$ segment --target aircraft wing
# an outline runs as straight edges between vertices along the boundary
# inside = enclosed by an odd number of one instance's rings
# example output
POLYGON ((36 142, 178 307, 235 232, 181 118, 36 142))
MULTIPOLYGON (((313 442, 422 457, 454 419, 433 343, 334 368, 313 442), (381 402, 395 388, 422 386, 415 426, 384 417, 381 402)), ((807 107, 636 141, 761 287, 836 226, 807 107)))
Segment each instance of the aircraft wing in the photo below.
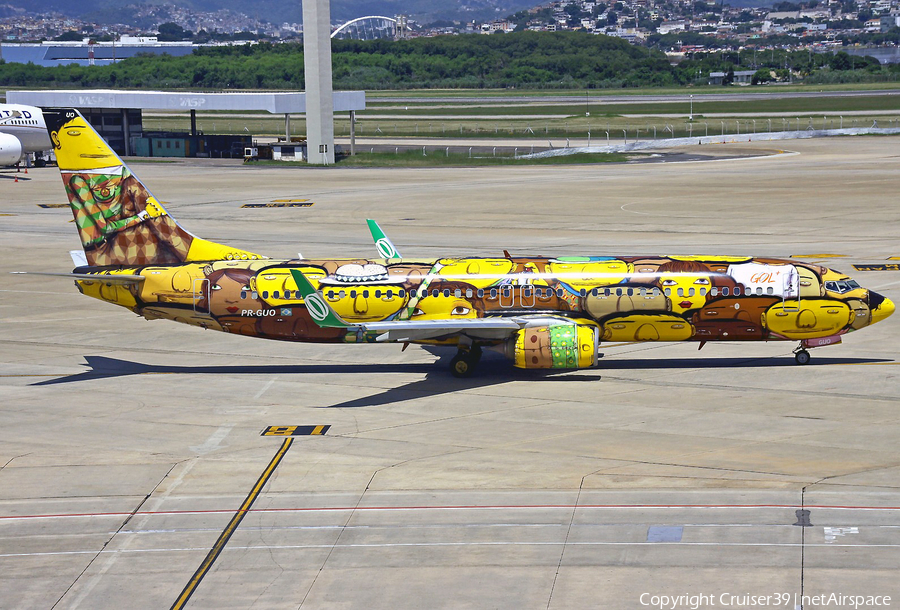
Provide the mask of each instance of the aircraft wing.
POLYGON ((427 339, 456 334, 463 334, 474 337, 498 339, 504 338, 525 327, 547 322, 544 316, 524 316, 473 318, 453 320, 430 320, 380 321, 355 324, 350 324, 341 319, 313 287, 300 270, 290 269, 312 318, 321 327, 356 329, 362 332, 374 332, 379 334, 377 341, 411 341, 427 339))

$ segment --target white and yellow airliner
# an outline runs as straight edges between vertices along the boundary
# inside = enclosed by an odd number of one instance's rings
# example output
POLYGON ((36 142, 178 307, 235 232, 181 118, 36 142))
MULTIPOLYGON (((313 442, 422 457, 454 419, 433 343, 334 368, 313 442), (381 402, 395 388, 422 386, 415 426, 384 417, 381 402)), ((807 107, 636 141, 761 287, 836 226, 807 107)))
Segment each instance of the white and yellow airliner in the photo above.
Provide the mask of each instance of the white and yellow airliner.
POLYGON ((825 267, 786 260, 740 256, 594 256, 401 258, 393 244, 371 223, 380 258, 339 260, 309 259, 279 260, 199 238, 184 230, 75 109, 51 109, 43 112, 84 250, 83 263, 71 275, 82 293, 127 308, 148 319, 166 319, 226 332, 277 340, 358 344, 384 342, 453 345, 459 350, 450 367, 454 376, 470 375, 485 347, 502 351, 520 368, 569 369, 595 366, 601 342, 681 341, 792 341, 798 364, 809 362, 808 348, 840 343, 844 335, 880 321, 894 313, 894 303, 840 272, 825 267))

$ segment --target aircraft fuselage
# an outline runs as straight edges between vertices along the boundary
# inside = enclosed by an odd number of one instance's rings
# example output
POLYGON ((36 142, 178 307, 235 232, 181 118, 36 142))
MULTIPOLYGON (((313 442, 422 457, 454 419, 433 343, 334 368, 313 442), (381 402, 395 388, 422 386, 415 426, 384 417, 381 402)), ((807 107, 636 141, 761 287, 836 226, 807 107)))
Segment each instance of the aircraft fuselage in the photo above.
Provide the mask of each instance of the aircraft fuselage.
MULTIPOLYGON (((525 315, 567 319, 579 326, 595 329, 599 341, 797 341, 832 340, 891 315, 893 304, 839 272, 817 265, 767 258, 699 256, 624 257, 492 258, 305 260, 238 260, 106 270, 102 274, 135 274, 145 278, 141 284, 121 285, 79 280, 78 285, 84 293, 128 308, 148 319, 165 318, 210 329, 280 340, 349 343, 377 340, 373 332, 362 336, 353 329, 319 328, 307 310, 289 270, 300 269, 338 315, 352 325, 391 320, 454 320, 525 315)), ((459 333, 419 341, 458 343, 459 333)), ((494 344, 502 340, 474 334, 478 343, 494 344)), ((78 268, 76 272, 97 272, 98 268, 78 268)))

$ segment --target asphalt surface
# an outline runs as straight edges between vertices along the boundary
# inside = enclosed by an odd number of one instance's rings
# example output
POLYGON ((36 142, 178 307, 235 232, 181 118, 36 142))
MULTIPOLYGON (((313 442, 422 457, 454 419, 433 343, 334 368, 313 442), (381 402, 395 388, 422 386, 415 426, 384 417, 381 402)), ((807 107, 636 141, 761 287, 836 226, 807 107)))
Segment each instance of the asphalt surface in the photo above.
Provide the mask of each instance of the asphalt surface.
MULTIPOLYGON (((697 607, 752 607, 748 596, 769 596, 766 607, 834 608, 821 595, 900 596, 900 461, 896 455, 900 427, 900 318, 851 334, 842 344, 813 350, 810 365, 794 365, 792 343, 654 344, 607 346, 599 368, 554 374, 519 370, 489 354, 471 380, 455 380, 446 369, 451 354, 393 345, 312 345, 269 342, 142 318, 82 295, 66 279, 9 275, 10 270, 70 272, 69 251, 79 247, 69 210, 42 205, 65 203, 55 167, 19 175, 0 170, 0 421, 0 608, 24 608, 689 608, 689 600, 666 606, 659 596, 708 595, 697 607), (269 426, 331 426, 312 436, 263 435, 269 426)), ((751 254, 778 257, 796 255, 848 272, 862 284, 900 301, 900 271, 854 272, 852 265, 900 256, 898 241, 900 173, 897 136, 784 141, 784 154, 770 154, 771 142, 738 145, 761 155, 678 163, 438 169, 359 169, 247 166, 220 160, 136 164, 132 167, 183 225, 198 235, 276 256, 374 256, 364 219, 375 217, 407 256, 530 254, 751 254), (306 198, 312 207, 243 209, 242 204, 306 198)))

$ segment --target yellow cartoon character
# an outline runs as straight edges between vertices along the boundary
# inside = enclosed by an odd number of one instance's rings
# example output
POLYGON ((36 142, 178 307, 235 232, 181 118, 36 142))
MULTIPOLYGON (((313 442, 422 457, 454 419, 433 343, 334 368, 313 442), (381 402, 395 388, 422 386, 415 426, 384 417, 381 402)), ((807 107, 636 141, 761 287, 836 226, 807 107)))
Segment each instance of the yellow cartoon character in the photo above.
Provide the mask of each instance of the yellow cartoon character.
MULTIPOLYGON (((282 306, 301 302, 297 287, 289 268, 283 267, 270 267, 262 270, 254 277, 251 286, 261 297, 266 303, 272 306, 282 306)), ((318 288, 320 281, 326 277, 326 272, 320 267, 303 266, 298 268, 310 282, 314 288, 318 288)))
POLYGON ((620 283, 633 272, 633 266, 619 259, 595 260, 588 257, 564 257, 550 260, 548 267, 550 273, 560 281, 576 290, 587 289, 597 286, 606 286, 620 283))
POLYGON ((683 313, 689 310, 702 307, 707 302, 712 282, 712 274, 706 265, 692 261, 671 261, 659 267, 659 274, 658 281, 659 287, 668 298, 671 304, 671 311, 675 313, 683 313))
POLYGON ((462 282, 443 282, 439 281, 431 283, 425 291, 425 296, 418 299, 410 316, 410 320, 459 319, 480 317, 484 311, 480 301, 474 298, 475 290, 473 285, 462 282))
POLYGON ((476 288, 485 288, 500 282, 515 267, 512 260, 500 258, 463 258, 461 259, 443 259, 438 261, 439 270, 438 274, 443 280, 464 282, 476 288))
POLYGON ((848 327, 855 320, 856 315, 849 305, 840 301, 828 299, 801 299, 800 301, 792 300, 777 303, 768 309, 762 316, 762 324, 772 332, 790 339, 803 339, 830 336, 848 327))
POLYGON ((319 283, 326 300, 340 317, 349 322, 364 322, 384 320, 401 310, 407 301, 407 294, 402 285, 404 281, 402 277, 390 275, 384 265, 372 263, 361 264, 353 263, 340 266, 333 275, 323 278, 319 283))
POLYGON ((694 330, 693 326, 681 317, 668 314, 636 314, 610 319, 603 323, 602 341, 620 341, 624 342, 643 341, 682 341, 692 338, 694 330))

